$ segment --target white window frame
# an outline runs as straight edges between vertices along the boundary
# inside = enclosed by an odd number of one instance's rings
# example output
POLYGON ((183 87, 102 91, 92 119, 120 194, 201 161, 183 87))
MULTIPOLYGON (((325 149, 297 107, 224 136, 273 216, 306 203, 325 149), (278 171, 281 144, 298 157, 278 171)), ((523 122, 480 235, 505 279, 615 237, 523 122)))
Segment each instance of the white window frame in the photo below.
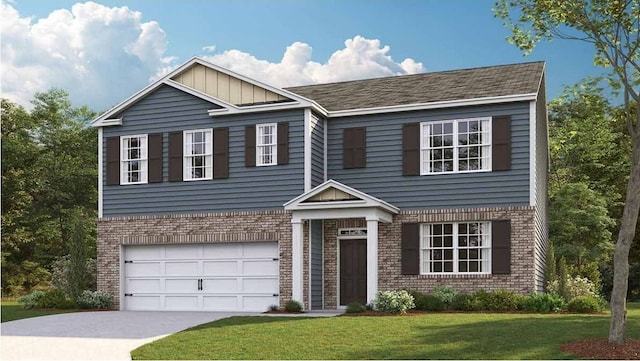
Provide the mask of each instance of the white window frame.
POLYGON ((420 274, 427 275, 474 275, 491 274, 492 261, 491 257, 492 251, 492 223, 489 221, 465 221, 461 222, 444 222, 426 223, 420 224, 420 249, 419 254, 420 270, 420 274), (459 224, 468 224, 471 223, 478 223, 483 224, 486 230, 486 235, 482 238, 482 247, 460 247, 458 244, 459 230, 458 228, 459 224), (443 271, 439 272, 435 272, 429 271, 429 260, 425 260, 425 254, 434 249, 446 249, 452 249, 453 254, 452 263, 453 261, 452 272, 445 272, 443 266, 443 271), (487 252, 481 256, 482 264, 482 270, 475 272, 459 272, 459 263, 460 259, 458 250, 478 249, 481 252, 487 252), (439 225, 452 224, 452 247, 444 247, 444 239, 443 242, 443 247, 429 247, 429 236, 428 231, 432 225, 439 225))
POLYGON ((438 121, 424 122, 420 122, 420 161, 421 175, 453 174, 464 173, 491 172, 492 168, 492 117, 479 117, 477 118, 468 118, 438 121), (472 146, 480 146, 486 154, 481 157, 483 167, 479 169, 465 170, 460 170, 460 165, 459 148, 466 147, 470 145, 458 145, 460 136, 459 127, 460 122, 479 121, 481 124, 481 129, 486 129, 479 132, 485 135, 482 143, 472 146), (430 132, 430 126, 442 124, 443 128, 445 124, 452 124, 452 133, 453 139, 452 143, 453 153, 453 170, 449 171, 433 171, 430 166, 431 164, 431 151, 435 148, 429 146, 430 132))
POLYGON ((266 123, 262 124, 256 124, 256 166, 268 166, 277 165, 277 123, 266 123), (272 143, 263 143, 263 138, 260 131, 267 128, 272 128, 272 143), (262 150, 270 147, 271 153, 271 162, 264 162, 262 150))
POLYGON ((120 185, 143 184, 147 184, 148 180, 148 138, 147 134, 138 134, 136 135, 120 136, 120 185), (139 158, 133 159, 128 159, 128 151, 130 148, 124 146, 128 141, 137 138, 140 144, 139 158), (136 182, 129 181, 128 173, 132 173, 128 169, 129 162, 139 161, 139 180, 136 182))
POLYGON ((212 127, 207 129, 201 129, 187 130, 183 131, 183 181, 192 181, 209 180, 213 179, 213 131, 212 127), (205 177, 193 178, 191 170, 194 168, 190 166, 192 158, 199 156, 205 156, 205 177), (190 137, 196 133, 205 133, 205 146, 204 153, 200 154, 191 154, 191 148, 193 144, 190 137))

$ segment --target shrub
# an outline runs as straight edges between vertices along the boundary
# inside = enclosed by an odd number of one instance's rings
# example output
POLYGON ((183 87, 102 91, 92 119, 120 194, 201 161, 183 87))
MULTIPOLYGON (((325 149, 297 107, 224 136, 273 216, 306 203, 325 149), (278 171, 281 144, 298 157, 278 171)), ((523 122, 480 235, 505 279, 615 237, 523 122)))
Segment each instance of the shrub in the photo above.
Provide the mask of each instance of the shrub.
POLYGON ((565 282, 555 281, 550 281, 547 286, 547 290, 551 293, 564 294, 565 299, 569 301, 577 297, 586 296, 598 297, 597 286, 586 277, 576 276, 575 277, 567 276, 565 282), (564 290, 561 288, 564 287, 564 290))
POLYGON ((285 305, 284 310, 288 312, 302 312, 303 308, 302 304, 300 302, 293 300, 288 300, 285 305))
POLYGON ((369 311, 370 311, 374 310, 374 306, 373 303, 368 303, 365 305, 365 309, 369 311))
POLYGON ((447 306, 443 300, 437 296, 433 294, 424 294, 419 296, 415 300, 415 305, 416 309, 426 311, 432 311, 436 312, 446 310, 447 306))
POLYGON ((376 297, 374 303, 375 308, 380 311, 392 313, 405 313, 409 310, 415 308, 414 297, 405 290, 393 290, 391 291, 379 292, 376 297))
POLYGON ((77 305, 70 299, 66 297, 62 291, 57 289, 53 289, 48 291, 40 298, 36 304, 38 308, 47 308, 68 309, 73 308, 77 305))
POLYGON ((508 290, 501 289, 490 293, 487 293, 484 304, 484 309, 495 311, 515 311, 523 308, 526 297, 508 290))
POLYGON ((448 286, 439 286, 434 288, 433 296, 439 299, 444 304, 445 308, 451 308, 452 303, 454 298, 457 293, 452 287, 448 286))
POLYGON ((81 308, 88 309, 109 309, 112 304, 112 299, 110 294, 100 291, 96 291, 84 290, 81 294, 76 300, 77 305, 81 308))
POLYGON ((279 306, 275 304, 273 304, 268 307, 268 311, 277 311, 279 310, 279 306))
MULTIPOLYGON (((67 295, 70 295, 72 291, 69 279, 71 272, 71 263, 68 255, 59 257, 51 264, 51 282, 52 286, 61 290, 67 295)), ((84 275, 84 289, 91 290, 96 290, 97 286, 96 282, 97 266, 96 259, 88 258, 86 262, 86 267, 87 271, 84 275)))
POLYGON ((457 294, 454 298, 452 302, 452 309, 456 310, 465 311, 479 311, 484 309, 484 305, 483 301, 475 295, 471 294, 457 294))
POLYGON ((348 304, 346 309, 346 313, 361 313, 365 311, 366 311, 366 307, 358 302, 353 302, 348 304))
POLYGON ((44 298, 45 292, 43 291, 38 290, 34 291, 29 294, 19 298, 18 302, 22 308, 27 309, 32 309, 37 307, 38 303, 43 296, 44 298))
POLYGON ((578 296, 569 301, 567 305, 567 309, 572 312, 581 313, 590 313, 601 312, 604 308, 603 301, 599 297, 593 296, 578 296))
POLYGON ((527 297, 523 306, 524 310, 532 312, 558 312, 564 309, 565 301, 560 295, 553 293, 538 294, 534 293, 527 297))

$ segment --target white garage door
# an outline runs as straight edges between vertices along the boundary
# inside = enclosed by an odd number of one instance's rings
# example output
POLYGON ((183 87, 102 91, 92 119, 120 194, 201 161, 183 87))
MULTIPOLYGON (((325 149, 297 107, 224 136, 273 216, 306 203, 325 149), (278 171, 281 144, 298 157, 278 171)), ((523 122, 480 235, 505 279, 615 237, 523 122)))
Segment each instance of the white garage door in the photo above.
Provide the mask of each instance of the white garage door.
POLYGON ((124 251, 124 308, 128 310, 180 310, 191 311, 196 310, 219 311, 266 311, 270 305, 279 303, 278 260, 278 247, 276 242, 259 242, 255 243, 232 243, 193 245, 167 245, 125 246, 124 251))

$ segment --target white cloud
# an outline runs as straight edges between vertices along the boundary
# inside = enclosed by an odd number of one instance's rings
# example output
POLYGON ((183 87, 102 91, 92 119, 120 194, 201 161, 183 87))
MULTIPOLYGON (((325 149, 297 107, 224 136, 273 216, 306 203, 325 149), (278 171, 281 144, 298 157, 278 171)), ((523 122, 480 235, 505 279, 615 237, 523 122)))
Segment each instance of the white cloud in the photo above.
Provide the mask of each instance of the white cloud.
MULTIPOLYGON (((104 110, 120 102, 146 85, 171 71, 176 65, 176 58, 167 55, 167 37, 157 21, 142 22, 142 13, 123 7, 107 7, 93 2, 77 3, 70 10, 62 9, 51 12, 46 18, 38 19, 23 17, 8 2, 0 3, 1 63, 1 96, 27 107, 35 92, 48 90, 53 87, 65 89, 70 93, 72 104, 87 105, 96 110, 104 110)), ((409 58, 397 62, 389 55, 390 47, 381 45, 379 40, 356 36, 345 41, 345 47, 334 52, 326 62, 320 63, 312 60, 312 46, 302 42, 295 42, 286 48, 280 61, 272 62, 257 58, 249 53, 234 49, 215 54, 216 45, 201 46, 205 59, 249 77, 280 87, 424 72, 423 64, 409 58)))
POLYGON ((111 106, 137 90, 141 85, 149 82, 151 76, 170 64, 173 59, 165 55, 167 43, 165 34, 157 22, 142 22, 140 13, 125 7, 108 7, 91 2, 74 4, 70 10, 62 9, 54 11, 45 18, 36 20, 21 16, 13 7, 5 3, 1 4, 0 29, 2 35, 1 56, 2 96, 22 105, 29 106, 29 101, 37 91, 45 91, 52 87, 68 90, 75 105, 87 104, 97 109, 111 106))
POLYGON ((367 39, 361 36, 356 36, 345 41, 345 47, 333 53, 326 63, 322 64, 311 60, 312 47, 306 43, 296 42, 287 47, 280 62, 274 63, 258 59, 248 53, 237 50, 229 50, 220 54, 204 56, 206 60, 245 75, 280 87, 361 79, 395 75, 419 73, 425 70, 422 64, 410 58, 405 59, 399 63, 393 60, 389 54, 390 46, 381 46, 380 40, 374 39, 367 39))

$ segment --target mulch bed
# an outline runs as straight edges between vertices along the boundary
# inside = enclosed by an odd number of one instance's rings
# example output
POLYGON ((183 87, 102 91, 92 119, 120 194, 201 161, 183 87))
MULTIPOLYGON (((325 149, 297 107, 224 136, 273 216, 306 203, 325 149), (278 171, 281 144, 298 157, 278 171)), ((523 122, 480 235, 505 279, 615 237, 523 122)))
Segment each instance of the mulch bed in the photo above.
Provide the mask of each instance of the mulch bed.
POLYGON ((582 357, 594 359, 609 360, 617 360, 621 359, 626 360, 640 360, 640 340, 636 339, 627 339, 624 345, 610 344, 607 338, 600 338, 596 339, 577 340, 566 344, 561 345, 561 350, 564 352, 573 354, 582 357))

